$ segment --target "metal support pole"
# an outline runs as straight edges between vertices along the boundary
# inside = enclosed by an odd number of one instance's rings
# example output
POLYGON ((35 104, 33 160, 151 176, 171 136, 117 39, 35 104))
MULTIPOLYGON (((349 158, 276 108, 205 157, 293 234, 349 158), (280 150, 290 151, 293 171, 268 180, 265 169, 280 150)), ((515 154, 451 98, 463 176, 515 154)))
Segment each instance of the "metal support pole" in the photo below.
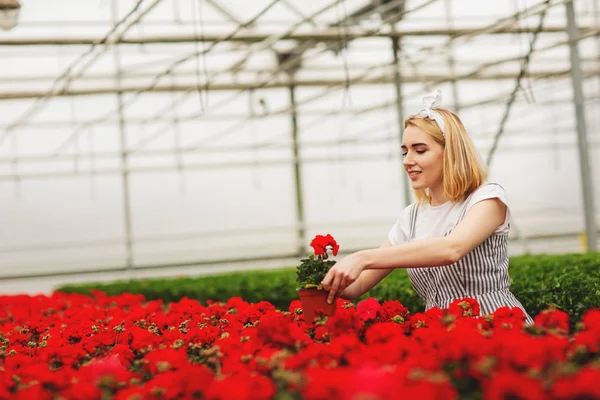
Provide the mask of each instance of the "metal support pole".
MULTIPOLYGON (((122 76, 120 50, 117 44, 113 49, 115 65, 115 81, 117 89, 118 114, 120 141, 122 176, 123 205, 126 255, 126 266, 128 271, 133 270, 133 251, 132 228, 131 214, 130 193, 129 178, 128 157, 126 135, 126 121, 124 116, 123 103, 123 93, 121 89, 122 76)), ((112 17, 116 24, 118 20, 118 0, 112 0, 112 17)))
MULTIPOLYGON (((452 77, 456 77, 456 70, 455 65, 453 40, 450 36, 449 40, 447 59, 450 74, 452 77)), ((452 93, 455 113, 460 113, 460 104, 458 98, 457 80, 454 78, 451 81, 452 93)), ((448 25, 448 29, 452 29, 452 13, 451 0, 445 0, 446 21, 448 25)))
POLYGON ((582 75, 578 48, 579 34, 575 17, 574 5, 572 1, 565 2, 567 22, 567 29, 569 40, 571 68, 570 72, 573 88, 576 117, 576 122, 580 165, 581 183, 583 195, 584 221, 586 233, 587 251, 597 251, 597 235, 594 202, 594 193, 588 152, 589 148, 587 139, 584 100, 582 86, 582 75))
POLYGON ((297 115, 295 93, 295 86, 291 85, 289 88, 290 98, 291 117, 292 127, 293 156, 294 174, 296 197, 296 213, 297 235, 298 242, 297 245, 297 252, 298 256, 302 256, 304 254, 307 243, 306 242, 306 234, 303 203, 301 169, 301 164, 299 152, 297 115))
MULTIPOLYGON (((396 93, 396 106, 398 123, 399 137, 399 146, 401 146, 403 137, 404 125, 403 99, 402 94, 402 79, 399 60, 399 51, 400 47, 399 38, 395 36, 391 38, 393 54, 394 68, 394 81, 396 93)), ((405 207, 412 203, 411 190, 409 186, 408 177, 404 170, 402 163, 402 156, 400 165, 402 180, 402 190, 404 203, 405 207)), ((401 148, 399 148, 400 153, 402 154, 401 148)), ((392 25, 392 30, 394 29, 392 25)))
MULTIPOLYGON (((596 25, 600 26, 600 0, 596 0, 592 2, 594 7, 593 9, 594 17, 594 21, 596 25)), ((597 58, 596 59, 599 64, 597 65, 600 65, 600 35, 596 35, 597 58)), ((599 95, 600 93, 600 74, 597 76, 598 80, 598 85, 599 95)), ((600 116, 600 113, 598 109, 596 109, 596 115, 600 116)), ((600 117, 597 122, 600 123, 600 117)))

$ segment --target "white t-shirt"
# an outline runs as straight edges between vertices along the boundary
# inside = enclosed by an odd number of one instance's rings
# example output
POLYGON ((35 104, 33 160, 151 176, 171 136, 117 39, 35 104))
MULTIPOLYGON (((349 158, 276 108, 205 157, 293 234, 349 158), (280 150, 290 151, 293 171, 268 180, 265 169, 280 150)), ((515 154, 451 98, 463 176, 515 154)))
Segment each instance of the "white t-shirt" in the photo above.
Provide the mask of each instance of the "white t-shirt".
MULTIPOLYGON (((474 205, 480 201, 492 198, 497 198, 507 205, 507 212, 505 220, 496 230, 494 234, 508 234, 509 230, 510 214, 505 190, 498 183, 486 183, 481 186, 462 202, 452 202, 450 201, 435 207, 427 203, 421 204, 419 206, 415 228, 415 235, 414 240, 419 240, 434 237, 441 237, 456 226, 464 212, 466 213, 474 205)), ((410 227, 409 214, 410 206, 404 209, 394 226, 389 230, 388 239, 392 245, 398 245, 409 241, 410 227)))

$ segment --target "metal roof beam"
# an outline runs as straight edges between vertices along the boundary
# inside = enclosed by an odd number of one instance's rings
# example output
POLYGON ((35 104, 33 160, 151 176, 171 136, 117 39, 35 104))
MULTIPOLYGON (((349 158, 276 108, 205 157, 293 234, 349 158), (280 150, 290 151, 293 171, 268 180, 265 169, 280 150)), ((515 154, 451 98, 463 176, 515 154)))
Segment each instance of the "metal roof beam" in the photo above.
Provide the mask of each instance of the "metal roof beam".
MULTIPOLYGON (((536 27, 520 27, 508 26, 496 30, 478 33, 481 28, 457 28, 399 29, 394 32, 380 30, 376 31, 353 27, 343 28, 332 28, 290 33, 282 36, 279 40, 288 40, 307 41, 311 40, 322 41, 339 41, 341 36, 348 40, 363 38, 384 38, 414 36, 442 36, 457 37, 477 33, 481 35, 512 34, 524 34, 533 33, 536 27)), ((144 35, 129 36, 115 40, 113 44, 129 44, 133 45, 146 44, 181 43, 201 41, 210 42, 223 42, 226 38, 228 42, 240 42, 251 43, 260 42, 277 34, 251 31, 242 31, 228 39, 226 34, 205 33, 201 38, 194 34, 144 35)), ((33 37, 25 38, 5 37, 0 39, 0 46, 51 46, 90 45, 97 44, 100 39, 96 37, 33 37)), ((546 33, 566 34, 566 26, 545 26, 541 32, 546 33)), ((589 31, 600 31, 600 25, 587 25, 578 27, 582 36, 589 31)))
MULTIPOLYGON (((251 82, 243 83, 239 82, 225 83, 212 83, 208 89, 212 91, 227 91, 255 89, 259 90, 285 88, 292 86, 301 87, 328 87, 343 86, 347 81, 343 79, 320 79, 300 80, 283 79, 262 86, 251 82)), ((199 85, 195 82, 188 84, 172 84, 158 85, 150 89, 143 85, 131 85, 119 87, 105 87, 78 89, 70 89, 56 94, 56 96, 82 96, 114 94, 120 92, 152 92, 156 93, 183 92, 192 90, 199 85)), ((11 100, 37 98, 43 96, 45 92, 39 91, 23 91, 21 92, 6 92, 0 93, 0 100, 11 100)), ((461 80, 497 80, 516 79, 517 73, 491 73, 487 74, 478 74, 466 77, 461 77, 461 80)), ((448 75, 407 75, 403 77, 405 83, 419 83, 449 79, 448 75)), ((381 77, 350 80, 350 85, 363 85, 390 84, 394 83, 393 76, 383 76, 381 77)), ((527 73, 525 77, 537 79, 560 76, 568 74, 570 69, 527 73)), ((600 74, 598 70, 585 71, 586 76, 600 74)))

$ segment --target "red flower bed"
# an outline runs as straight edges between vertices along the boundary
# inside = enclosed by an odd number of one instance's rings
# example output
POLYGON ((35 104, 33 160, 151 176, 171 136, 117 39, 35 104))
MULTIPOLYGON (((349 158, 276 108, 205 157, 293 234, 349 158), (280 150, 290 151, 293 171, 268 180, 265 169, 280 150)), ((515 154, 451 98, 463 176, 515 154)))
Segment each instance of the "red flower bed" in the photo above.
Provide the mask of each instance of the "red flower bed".
POLYGON ((535 326, 524 326, 524 315, 517 309, 502 308, 492 315, 479 317, 479 305, 469 298, 454 302, 447 310, 435 309, 412 315, 397 301, 380 303, 370 298, 355 306, 339 299, 337 315, 309 325, 304 323, 299 302, 292 302, 288 312, 279 312, 268 302, 249 304, 236 297, 223 304, 200 305, 197 301, 185 299, 167 306, 158 301, 145 301, 142 296, 128 294, 115 297, 94 293, 95 298, 55 293, 51 296, 0 296, 0 399, 271 399, 283 394, 289 399, 390 399, 401 398, 436 399, 474 398, 495 399, 600 399, 600 309, 588 310, 576 332, 568 332, 568 315, 551 309, 535 317, 535 326))

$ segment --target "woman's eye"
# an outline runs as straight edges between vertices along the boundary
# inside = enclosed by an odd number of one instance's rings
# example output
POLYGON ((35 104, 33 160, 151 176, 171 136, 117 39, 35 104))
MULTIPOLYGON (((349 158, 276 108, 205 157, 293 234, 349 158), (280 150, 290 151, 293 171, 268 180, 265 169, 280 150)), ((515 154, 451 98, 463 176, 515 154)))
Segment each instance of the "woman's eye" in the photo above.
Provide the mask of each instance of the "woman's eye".
MULTIPOLYGON (((421 154, 425 153, 427 151, 425 150, 415 150, 416 153, 421 154)), ((406 157, 408 153, 409 152, 403 152, 402 155, 404 157, 406 157)))

